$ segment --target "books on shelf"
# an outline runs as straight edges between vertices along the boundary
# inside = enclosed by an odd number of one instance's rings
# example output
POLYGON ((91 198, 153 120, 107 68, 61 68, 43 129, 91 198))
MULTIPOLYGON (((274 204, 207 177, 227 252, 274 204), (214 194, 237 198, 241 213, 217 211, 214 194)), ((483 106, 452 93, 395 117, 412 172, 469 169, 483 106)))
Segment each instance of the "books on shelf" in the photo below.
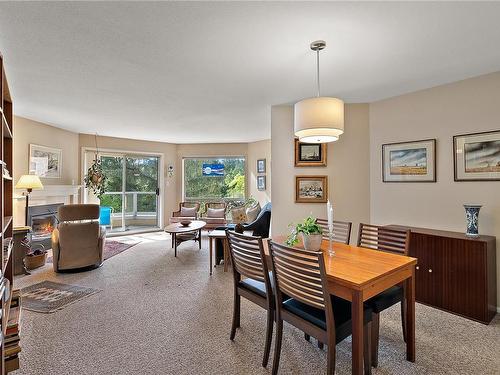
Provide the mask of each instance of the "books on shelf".
POLYGON ((8 372, 13 371, 19 368, 19 360, 18 355, 21 351, 20 342, 20 336, 21 306, 21 301, 20 290, 13 290, 12 295, 9 313, 4 340, 4 351, 5 367, 8 372))

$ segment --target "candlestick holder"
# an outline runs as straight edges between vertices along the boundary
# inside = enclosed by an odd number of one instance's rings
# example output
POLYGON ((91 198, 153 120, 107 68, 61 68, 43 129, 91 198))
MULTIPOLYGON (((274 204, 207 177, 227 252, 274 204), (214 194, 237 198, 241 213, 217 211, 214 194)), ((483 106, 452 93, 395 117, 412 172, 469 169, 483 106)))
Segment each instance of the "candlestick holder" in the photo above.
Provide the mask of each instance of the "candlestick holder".
POLYGON ((334 256, 335 254, 335 252, 333 248, 333 239, 334 235, 332 230, 329 230, 329 245, 328 252, 329 256, 334 256))

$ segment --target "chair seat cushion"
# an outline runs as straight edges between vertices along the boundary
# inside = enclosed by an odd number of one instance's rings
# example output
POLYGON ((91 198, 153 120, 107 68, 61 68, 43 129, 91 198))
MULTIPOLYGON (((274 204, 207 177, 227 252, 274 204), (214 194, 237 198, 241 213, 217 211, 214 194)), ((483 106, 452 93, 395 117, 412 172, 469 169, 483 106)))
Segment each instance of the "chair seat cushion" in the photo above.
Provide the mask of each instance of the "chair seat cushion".
MULTIPOLYGON (((339 343, 352 334, 351 318, 351 303, 339 297, 331 296, 332 302, 336 333, 336 342, 339 343)), ((325 311, 311 306, 292 298, 291 298, 283 303, 283 308, 288 311, 321 328, 326 330, 326 318, 325 311)), ((368 307, 365 306, 364 311, 364 324, 368 323, 371 319, 372 310, 368 307)))
POLYGON ((249 290, 265 298, 266 298, 267 294, 266 292, 265 283, 251 278, 245 278, 239 282, 239 285, 244 288, 249 290))
POLYGON ((373 297, 364 303, 376 313, 379 313, 388 308, 402 301, 404 297, 403 292, 403 288, 400 286, 393 286, 385 291, 373 297))

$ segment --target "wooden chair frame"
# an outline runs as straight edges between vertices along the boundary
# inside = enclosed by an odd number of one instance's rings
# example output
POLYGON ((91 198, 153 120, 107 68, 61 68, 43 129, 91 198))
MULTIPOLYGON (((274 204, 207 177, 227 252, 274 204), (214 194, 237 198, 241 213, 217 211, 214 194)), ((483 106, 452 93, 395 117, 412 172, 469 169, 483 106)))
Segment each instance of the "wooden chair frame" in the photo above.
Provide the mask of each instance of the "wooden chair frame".
POLYGON ((263 245, 262 238, 240 234, 226 229, 226 235, 232 263, 234 288, 234 301, 233 316, 230 339, 234 341, 236 329, 240 327, 241 297, 248 299, 266 310, 267 310, 267 320, 265 345, 262 366, 266 367, 268 363, 271 345, 275 310, 274 307, 274 297, 263 245), (260 295, 241 285, 242 276, 265 283, 266 296, 265 298, 260 295))
MULTIPOLYGON (((341 221, 333 220, 333 241, 346 244, 349 244, 351 235, 352 222, 341 221)), ((323 231, 323 238, 328 240, 328 219, 321 219, 317 218, 316 222, 321 228, 323 231)))
MULTIPOLYGON (((410 236, 411 232, 407 229, 399 229, 388 226, 379 226, 370 224, 360 223, 359 228, 357 246, 401 255, 408 255, 409 251, 410 236)), ((377 368, 378 364, 379 339, 380 329, 380 314, 373 312, 372 316, 371 349, 372 366, 377 368)), ((406 343, 406 304, 404 298, 401 302, 401 316, 403 339, 406 343)), ((403 297, 405 294, 404 290, 404 283, 400 285, 403 289, 403 297)))
MULTIPOLYGON (((275 347, 272 374, 276 375, 278 371, 281 351, 283 326, 283 321, 286 321, 319 341, 328 345, 327 360, 327 374, 335 374, 336 350, 336 331, 331 297, 328 291, 328 285, 323 253, 288 247, 273 241, 269 241, 269 249, 272 261, 272 270, 275 289, 276 328, 275 347), (327 329, 325 330, 295 314, 282 308, 284 292, 288 296, 308 305, 325 311, 327 329)), ((370 344, 371 322, 364 325, 364 360, 365 374, 371 374, 370 344)))

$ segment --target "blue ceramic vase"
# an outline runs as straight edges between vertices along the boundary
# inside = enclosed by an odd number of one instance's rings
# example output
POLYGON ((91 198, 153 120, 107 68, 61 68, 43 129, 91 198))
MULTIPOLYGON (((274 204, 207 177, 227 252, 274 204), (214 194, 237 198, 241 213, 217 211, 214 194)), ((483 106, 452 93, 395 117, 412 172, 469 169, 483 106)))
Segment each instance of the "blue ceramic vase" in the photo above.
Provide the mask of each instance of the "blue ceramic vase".
POLYGON ((466 223, 467 227, 466 236, 471 237, 477 237, 479 236, 478 229, 478 220, 480 208, 483 206, 479 205, 465 204, 464 206, 466 214, 466 223))

